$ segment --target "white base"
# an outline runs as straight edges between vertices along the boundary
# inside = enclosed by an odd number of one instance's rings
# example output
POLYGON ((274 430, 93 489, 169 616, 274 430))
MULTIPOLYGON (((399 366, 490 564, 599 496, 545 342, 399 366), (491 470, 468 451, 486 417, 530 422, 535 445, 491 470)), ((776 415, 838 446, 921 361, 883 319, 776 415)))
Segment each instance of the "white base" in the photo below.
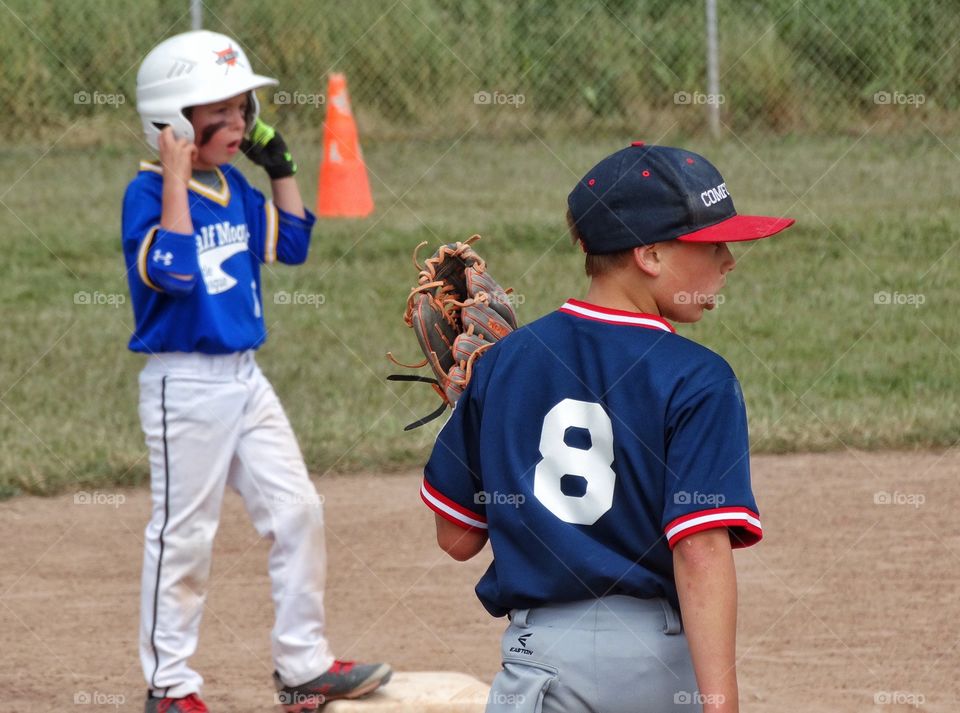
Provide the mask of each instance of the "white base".
POLYGON ((322 710, 326 713, 483 713, 489 696, 490 686, 469 675, 455 672, 395 672, 389 683, 370 695, 354 701, 343 700, 330 702, 322 710))

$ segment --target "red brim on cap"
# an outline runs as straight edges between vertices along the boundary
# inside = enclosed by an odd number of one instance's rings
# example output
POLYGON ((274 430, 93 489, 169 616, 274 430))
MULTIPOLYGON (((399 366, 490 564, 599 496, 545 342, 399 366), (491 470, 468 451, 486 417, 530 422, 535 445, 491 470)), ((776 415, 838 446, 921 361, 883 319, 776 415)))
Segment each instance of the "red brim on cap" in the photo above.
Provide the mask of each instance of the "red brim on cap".
POLYGON ((760 216, 736 215, 716 224, 681 236, 676 239, 685 242, 708 243, 749 241, 769 237, 793 225, 796 220, 789 218, 779 218, 760 216))

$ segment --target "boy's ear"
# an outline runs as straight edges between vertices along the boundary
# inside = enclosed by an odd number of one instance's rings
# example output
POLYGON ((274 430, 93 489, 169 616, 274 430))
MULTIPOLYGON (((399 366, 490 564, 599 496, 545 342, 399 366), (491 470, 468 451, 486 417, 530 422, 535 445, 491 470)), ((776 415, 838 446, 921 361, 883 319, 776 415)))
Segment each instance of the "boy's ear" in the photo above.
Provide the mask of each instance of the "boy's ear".
POLYGON ((662 269, 662 264, 660 248, 660 244, 654 243, 654 244, 635 247, 633 250, 633 259, 636 266, 645 274, 652 277, 658 277, 662 269))

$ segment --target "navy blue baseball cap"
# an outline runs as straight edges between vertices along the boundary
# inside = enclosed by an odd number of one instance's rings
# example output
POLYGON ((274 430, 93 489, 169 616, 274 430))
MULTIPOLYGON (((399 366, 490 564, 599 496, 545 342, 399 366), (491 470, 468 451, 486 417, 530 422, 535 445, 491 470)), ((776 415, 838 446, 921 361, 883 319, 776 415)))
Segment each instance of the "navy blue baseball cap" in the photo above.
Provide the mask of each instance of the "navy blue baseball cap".
POLYGON ((710 162, 698 154, 677 148, 635 142, 630 146, 603 159, 582 178, 568 196, 568 206, 586 252, 594 254, 611 253, 668 240, 709 243, 755 240, 771 236, 795 223, 791 218, 738 215, 722 175, 710 162))

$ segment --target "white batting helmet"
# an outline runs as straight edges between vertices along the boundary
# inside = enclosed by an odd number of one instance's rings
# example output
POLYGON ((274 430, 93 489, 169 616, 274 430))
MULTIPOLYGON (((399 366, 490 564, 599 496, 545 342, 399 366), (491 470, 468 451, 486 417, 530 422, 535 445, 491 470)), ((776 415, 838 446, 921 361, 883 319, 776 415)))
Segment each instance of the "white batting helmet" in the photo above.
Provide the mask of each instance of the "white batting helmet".
POLYGON ((194 141, 193 125, 183 112, 184 108, 221 101, 246 92, 250 94, 252 108, 247 111, 248 131, 259 114, 259 106, 254 89, 279 83, 276 79, 254 74, 244 52, 234 40, 222 34, 202 30, 179 34, 160 43, 145 57, 137 75, 137 109, 142 119, 145 136, 152 148, 157 149, 159 134, 165 125, 170 125, 178 137, 194 141))

